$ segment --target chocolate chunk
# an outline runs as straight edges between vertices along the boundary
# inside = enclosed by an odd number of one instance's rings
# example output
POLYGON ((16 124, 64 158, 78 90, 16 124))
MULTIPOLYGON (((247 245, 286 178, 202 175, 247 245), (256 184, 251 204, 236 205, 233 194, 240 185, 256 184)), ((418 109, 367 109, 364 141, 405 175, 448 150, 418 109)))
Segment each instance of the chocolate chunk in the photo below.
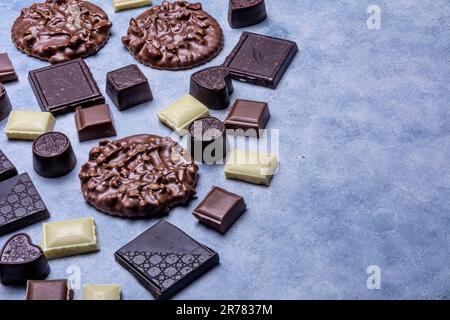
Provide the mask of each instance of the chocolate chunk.
POLYGON ((109 72, 107 75, 106 84, 106 91, 112 101, 119 110, 124 110, 136 106, 145 102, 153 100, 152 93, 147 79, 137 65, 130 65, 123 68, 109 72))
POLYGON ((297 52, 298 48, 295 42, 286 40, 248 32, 243 32, 239 41, 225 61, 224 66, 228 68, 231 74, 233 79, 263 86, 275 89, 278 85, 280 81, 297 52))
POLYGON ((27 226, 46 219, 50 217, 49 213, 44 203, 27 173, 25 173, 0 182, 0 236, 1 236, 27 226))
POLYGON ((18 173, 16 168, 12 163, 0 149, 0 181, 2 181, 10 178, 17 175, 18 173))
POLYGON ((189 128, 190 139, 188 141, 188 147, 194 160, 208 164, 223 163, 224 158, 226 157, 227 145, 225 126, 219 119, 212 117, 203 117, 193 122, 189 128))
POLYGON ((182 231, 173 225, 163 220, 152 227, 133 240, 115 253, 116 260, 134 276, 145 288, 151 292, 156 299, 168 299, 202 275, 214 266, 219 263, 219 257, 218 253, 194 240, 182 231))
POLYGON ((43 280, 48 276, 50 269, 48 262, 43 253, 42 249, 38 246, 32 243, 31 238, 26 233, 21 233, 14 236, 7 241, 2 250, 0 256, 0 279, 2 284, 7 285, 26 285, 27 280, 43 280))
POLYGON ((77 161, 69 139, 66 135, 58 132, 51 132, 39 136, 33 143, 32 149, 33 153, 33 166, 35 171, 40 175, 47 178, 57 178, 65 175, 72 171, 75 166, 77 161))
POLYGON ((81 188, 86 201, 100 211, 115 216, 134 218, 154 216, 166 213, 175 205, 188 203, 195 194, 198 166, 186 156, 186 151, 172 139, 151 135, 138 135, 129 137, 116 141, 102 141, 99 146, 92 149, 89 155, 89 161, 82 166, 79 176, 81 181, 81 188))
POLYGON ((50 66, 35 70, 29 72, 29 79, 37 100, 42 110, 53 113, 54 115, 61 114, 73 111, 76 107, 87 107, 104 103, 105 99, 100 92, 96 82, 84 60, 80 59, 70 61, 50 66))
POLYGON ((5 88, 3 84, 0 83, 0 121, 4 119, 9 116, 10 112, 11 112, 12 108, 8 95, 5 88))
POLYGON ((254 25, 264 21, 267 17, 265 2, 264 0, 229 0, 229 8, 228 19, 229 23, 232 28, 241 28, 254 25))
POLYGON ((246 210, 246 204, 243 197, 218 187, 213 187, 204 200, 194 209, 193 214, 196 218, 208 226, 224 234, 246 210))
POLYGON ((26 300, 73 300, 74 293, 69 284, 68 280, 29 280, 27 283, 26 300))
POLYGON ((4 83, 8 82, 17 81, 18 77, 13 66, 11 61, 7 53, 0 53, 0 83, 4 83))
POLYGON ((117 135, 114 123, 108 104, 103 104, 83 109, 77 109, 75 116, 75 121, 79 139, 80 142, 90 140, 109 137, 117 135))
POLYGON ((235 135, 253 136, 260 137, 262 130, 265 129, 270 118, 270 114, 267 102, 265 102, 237 99, 224 122, 227 130, 233 130, 232 132, 226 131, 235 135))
POLYGON ((161 5, 155 6, 144 12, 136 18, 131 20, 127 35, 121 39, 123 43, 134 57, 140 62, 148 66, 159 69, 178 70, 192 68, 203 64, 211 60, 222 50, 224 39, 222 29, 216 20, 206 12, 202 10, 202 5, 198 3, 191 3, 184 1, 169 2, 165 1, 161 5))
POLYGON ((31 56, 54 63, 58 63, 81 57, 86 57, 94 54, 105 45, 109 37, 112 24, 109 20, 107 14, 99 7, 87 1, 73 0, 47 0, 43 3, 36 3, 28 7, 21 10, 21 14, 16 20, 12 28, 12 39, 18 49, 31 56))
POLYGON ((231 77, 227 69, 220 67, 211 67, 195 73, 191 76, 190 85, 190 94, 210 109, 214 109, 217 110, 227 108, 230 102, 230 97, 233 92, 233 87, 231 77))

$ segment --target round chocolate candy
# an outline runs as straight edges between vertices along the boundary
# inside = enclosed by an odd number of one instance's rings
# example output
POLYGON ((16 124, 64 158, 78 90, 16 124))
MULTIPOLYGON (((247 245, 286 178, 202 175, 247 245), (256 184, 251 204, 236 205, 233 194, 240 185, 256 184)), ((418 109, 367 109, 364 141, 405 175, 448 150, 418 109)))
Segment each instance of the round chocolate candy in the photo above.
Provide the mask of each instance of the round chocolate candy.
POLYGON ((206 164, 215 164, 222 163, 227 153, 227 143, 225 127, 222 121, 214 117, 204 117, 194 121, 189 128, 189 133, 190 137, 188 141, 189 148, 192 157, 195 161, 202 162, 206 164))
POLYGON ((5 88, 3 84, 0 83, 0 121, 7 117, 12 109, 11 104, 9 99, 5 88))
POLYGON ((58 132, 49 132, 51 133, 46 133, 40 136, 34 141, 32 149, 33 149, 33 166, 35 171, 40 175, 47 178, 55 178, 63 176, 72 171, 75 166, 77 161, 69 139, 66 135, 58 132))

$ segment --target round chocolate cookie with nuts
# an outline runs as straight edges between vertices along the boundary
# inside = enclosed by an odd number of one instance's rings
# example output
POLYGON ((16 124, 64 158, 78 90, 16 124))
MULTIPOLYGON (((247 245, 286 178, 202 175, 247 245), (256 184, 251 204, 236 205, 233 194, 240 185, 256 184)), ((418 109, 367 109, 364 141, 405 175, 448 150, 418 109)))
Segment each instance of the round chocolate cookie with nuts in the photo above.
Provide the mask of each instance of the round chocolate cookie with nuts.
POLYGON ((92 149, 89 155, 89 161, 83 165, 79 177, 81 181, 81 188, 86 201, 97 209, 108 214, 128 218, 150 217, 168 212, 175 205, 188 203, 196 193, 195 189, 197 180, 198 167, 189 157, 186 150, 171 139, 154 135, 137 135, 114 141, 102 141, 99 146, 92 149))
POLYGON ((18 49, 31 56, 54 63, 57 63, 94 54, 105 45, 109 37, 112 24, 109 20, 107 14, 99 7, 87 1, 75 0, 47 0, 42 3, 36 3, 27 8, 22 9, 20 16, 17 18, 12 28, 12 39, 18 49))
POLYGON ((222 29, 216 20, 206 12, 202 10, 202 5, 198 3, 191 3, 184 1, 169 2, 165 1, 161 5, 155 6, 144 12, 135 19, 131 19, 128 31, 128 35, 122 38, 123 43, 138 61, 148 66, 159 69, 176 70, 193 68, 209 61, 213 58, 222 50, 224 39, 222 29))

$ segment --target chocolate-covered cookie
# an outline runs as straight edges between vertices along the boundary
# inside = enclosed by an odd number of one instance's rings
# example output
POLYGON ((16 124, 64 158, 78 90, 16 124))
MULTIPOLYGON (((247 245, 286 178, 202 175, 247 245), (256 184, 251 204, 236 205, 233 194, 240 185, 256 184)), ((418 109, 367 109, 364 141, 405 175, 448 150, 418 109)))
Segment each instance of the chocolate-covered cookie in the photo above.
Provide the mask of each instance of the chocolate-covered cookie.
POLYGON ((18 49, 31 56, 54 63, 57 63, 70 60, 75 58, 84 57, 94 54, 105 45, 109 37, 112 24, 109 20, 107 14, 99 7, 87 1, 73 0, 47 0, 42 3, 36 3, 27 8, 22 9, 20 16, 17 18, 12 28, 12 39, 18 49))
POLYGON ((121 39, 123 43, 138 61, 148 66, 159 69, 177 70, 193 68, 209 61, 217 55, 223 47, 223 33, 221 27, 215 19, 202 9, 201 3, 191 3, 184 1, 178 1, 172 2, 164 1, 160 6, 154 6, 134 19, 131 19, 127 35, 121 39))
POLYGON ((83 165, 79 175, 81 182, 81 188, 86 201, 97 209, 105 213, 116 216, 134 218, 153 216, 168 212, 170 208, 178 204, 186 204, 196 193, 195 188, 197 180, 198 166, 186 156, 187 151, 171 139, 153 135, 137 135, 114 141, 102 141, 99 146, 92 149, 89 154, 89 161, 83 165))

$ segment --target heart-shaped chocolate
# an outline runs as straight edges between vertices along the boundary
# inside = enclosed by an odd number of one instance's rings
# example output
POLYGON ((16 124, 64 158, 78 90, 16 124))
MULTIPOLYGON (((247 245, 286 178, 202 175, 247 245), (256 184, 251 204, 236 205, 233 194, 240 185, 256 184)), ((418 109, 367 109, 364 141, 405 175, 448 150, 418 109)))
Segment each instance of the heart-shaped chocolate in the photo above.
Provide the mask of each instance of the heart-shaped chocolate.
POLYGON ((190 94, 210 109, 214 109, 215 110, 227 108, 230 102, 230 97, 233 92, 233 87, 230 74, 226 68, 220 67, 210 67, 197 72, 191 75, 190 90, 190 94))
POLYGON ((25 285, 27 280, 38 280, 45 279, 49 273, 50 269, 47 260, 44 255, 42 249, 38 246, 32 243, 31 239, 26 233, 21 233, 16 235, 15 235, 7 241, 2 250, 0 256, 0 279, 3 284, 8 285, 25 285))
POLYGON ((267 13, 265 4, 265 0, 230 0, 229 5, 229 12, 228 17, 230 26, 233 28, 240 28, 250 26, 259 23, 263 21, 267 18, 267 13))

